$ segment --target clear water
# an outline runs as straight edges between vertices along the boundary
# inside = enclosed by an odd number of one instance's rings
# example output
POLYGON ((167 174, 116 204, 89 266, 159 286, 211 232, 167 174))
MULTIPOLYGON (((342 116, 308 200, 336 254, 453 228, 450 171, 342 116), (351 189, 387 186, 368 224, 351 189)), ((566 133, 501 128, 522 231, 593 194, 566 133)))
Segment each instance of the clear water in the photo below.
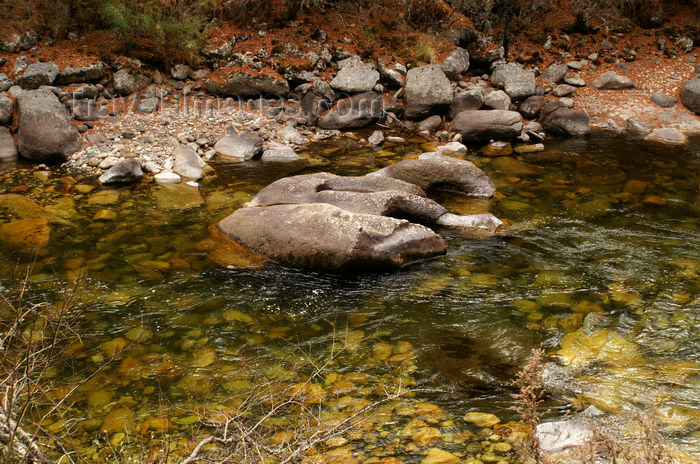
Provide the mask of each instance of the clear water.
MULTIPOLYGON (((208 227, 240 206, 265 185, 293 171, 250 163, 217 165, 199 186, 206 205, 186 210, 167 210, 156 202, 158 188, 148 182, 119 189, 120 198, 110 206, 89 203, 100 187, 82 195, 57 167, 45 181, 28 166, 4 167, 0 192, 17 191, 45 207, 71 203, 75 211, 66 223, 54 224, 50 246, 36 263, 31 288, 33 299, 58 299, 58 278, 70 281, 82 273, 80 299, 86 304, 85 365, 98 364, 105 358, 98 346, 117 337, 134 338, 134 327, 143 331, 136 345, 111 367, 84 386, 70 413, 78 422, 99 419, 113 407, 126 405, 140 422, 167 409, 178 433, 189 433, 191 426, 179 421, 199 404, 224 404, 231 395, 231 380, 251 379, 251 371, 282 365, 291 370, 302 349, 323 357, 334 340, 363 340, 331 366, 339 373, 367 371, 374 380, 408 375, 421 386, 443 389, 418 396, 442 407, 458 421, 468 410, 495 413, 504 422, 515 419, 512 380, 536 347, 545 346, 553 377, 547 400, 550 419, 593 405, 614 416, 633 406, 657 410, 668 438, 691 454, 700 451, 700 300, 700 140, 683 149, 662 148, 614 138, 596 137, 587 140, 549 141, 545 152, 489 159, 473 152, 466 156, 492 176, 500 195, 489 203, 436 192, 434 197, 455 214, 490 211, 511 224, 503 234, 490 238, 455 231, 442 231, 448 244, 448 255, 409 266, 394 273, 331 275, 292 269, 269 263, 226 269, 213 263, 208 227), (367 356, 376 342, 411 342, 416 359, 400 364, 369 362, 367 356), (177 376, 130 374, 121 359, 143 356, 153 352, 177 367, 177 376), (107 405, 87 401, 90 391, 113 391, 107 405), (115 222, 94 221, 93 214, 106 207, 118 213, 115 222), (587 351, 583 347, 596 344, 589 339, 602 333, 613 343, 587 351), (574 350, 563 349, 574 339, 574 350)), ((293 173, 325 171, 358 176, 424 151, 430 143, 420 140, 372 152, 348 138, 310 148, 311 165, 293 173)), ((0 268, 2 286, 8 287, 18 259, 7 253, 0 268)), ((403 445, 395 454, 419 461, 422 450, 403 445)), ((78 428, 86 447, 100 432, 78 428)), ((95 179, 73 176, 76 184, 97 186, 95 179)), ((15 218, 0 208, 0 224, 15 218)), ((354 453, 368 445, 354 442, 354 453)))

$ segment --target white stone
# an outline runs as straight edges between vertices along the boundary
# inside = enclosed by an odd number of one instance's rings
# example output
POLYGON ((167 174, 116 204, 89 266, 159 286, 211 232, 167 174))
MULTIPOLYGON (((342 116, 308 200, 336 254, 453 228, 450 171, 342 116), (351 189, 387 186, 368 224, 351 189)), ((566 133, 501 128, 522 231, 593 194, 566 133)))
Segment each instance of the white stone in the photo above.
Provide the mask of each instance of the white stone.
POLYGON ((176 173, 169 171, 165 171, 167 172, 162 172, 154 176, 155 182, 159 185, 170 185, 179 184, 181 181, 181 177, 176 173))

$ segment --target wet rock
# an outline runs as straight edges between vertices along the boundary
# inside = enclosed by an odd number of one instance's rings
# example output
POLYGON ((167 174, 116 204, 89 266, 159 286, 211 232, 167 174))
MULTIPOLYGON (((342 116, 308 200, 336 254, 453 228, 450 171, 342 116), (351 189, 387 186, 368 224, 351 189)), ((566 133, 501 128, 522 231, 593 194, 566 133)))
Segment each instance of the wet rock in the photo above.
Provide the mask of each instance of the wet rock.
POLYGON ((382 100, 382 96, 374 92, 365 92, 340 101, 337 105, 325 114, 321 116, 318 122, 318 126, 323 129, 356 129, 364 127, 379 120, 383 115, 382 100))
POLYGON ((658 92, 651 96, 650 101, 663 108, 670 108, 674 107, 678 100, 662 92, 658 92))
POLYGON ((536 93, 536 84, 534 72, 524 70, 520 64, 516 63, 506 63, 496 67, 493 72, 490 79, 493 86, 504 90, 509 97, 514 100, 521 100, 533 95, 536 93))
POLYGON ((146 88, 151 82, 151 78, 147 76, 137 73, 126 68, 122 68, 113 75, 112 80, 114 91, 121 96, 126 96, 140 91, 146 88))
POLYGON ((217 155, 222 157, 241 161, 254 159, 262 154, 263 141, 261 137, 256 134, 248 133, 240 135, 235 134, 224 137, 215 144, 214 149, 217 155))
POLYGON ((72 67, 70 66, 58 74, 54 82, 55 85, 66 85, 74 83, 92 82, 102 80, 104 73, 104 67, 102 63, 97 63, 83 67, 72 67))
POLYGON ((154 178, 155 182, 159 185, 173 185, 181 183, 182 180, 180 176, 173 172, 167 171, 166 172, 162 172, 155 175, 154 178))
POLYGON ((535 95, 528 98, 519 105, 518 110, 523 117, 528 119, 532 119, 536 118, 539 114, 545 102, 544 96, 539 96, 535 95))
POLYGON ((510 109, 511 102, 511 98, 507 94, 501 90, 497 90, 489 92, 485 95, 483 103, 488 107, 494 110, 501 110, 506 111, 510 109))
POLYGON ((41 218, 32 218, 13 221, 0 226, 0 244, 5 248, 9 250, 21 252, 35 252, 48 246, 50 239, 51 229, 46 220, 41 218))
POLYGON ((499 229, 504 223, 493 215, 487 213, 461 216, 448 213, 441 215, 438 219, 435 224, 439 226, 454 228, 474 230, 482 230, 492 233, 499 229))
POLYGON ((554 460, 561 459, 568 454, 577 455, 588 450, 590 442, 595 439, 596 434, 591 426, 579 421, 572 420, 541 423, 537 426, 536 433, 538 439, 541 452, 548 458, 554 460))
POLYGON ((36 89, 43 85, 51 85, 56 78, 59 72, 59 67, 52 62, 41 62, 31 64, 27 67, 23 75, 19 76, 15 79, 16 84, 22 87, 22 89, 29 90, 36 89))
POLYGON ((11 88, 14 84, 14 82, 8 78, 6 74, 2 73, 0 75, 0 92, 2 92, 6 91, 11 88))
POLYGON ((286 264, 321 270, 337 271, 395 268, 416 260, 444 253, 445 244, 442 238, 426 227, 388 217, 351 213, 329 204, 300 204, 241 208, 220 222, 217 227, 232 239, 259 253, 286 264))
POLYGON ((372 133, 368 139, 368 143, 373 146, 377 146, 381 145, 384 141, 384 136, 382 132, 383 131, 377 130, 372 133))
POLYGON ((644 140, 649 141, 672 145, 681 145, 688 142, 687 138, 679 129, 668 127, 663 128, 658 128, 653 130, 646 136, 644 140))
POLYGON ((18 150, 22 156, 33 161, 44 161, 54 158, 64 158, 79 150, 82 144, 81 136, 72 121, 65 107, 51 91, 43 89, 38 90, 24 91, 15 99, 18 130, 17 135, 18 150))
POLYGON ((434 157, 414 160, 404 160, 375 172, 369 174, 365 177, 381 176, 401 180, 418 186, 423 189, 439 188, 457 191, 465 195, 488 198, 492 197, 495 192, 495 188, 490 178, 482 171, 469 161, 439 155, 434 157))
POLYGON ((288 94, 290 89, 287 80, 266 75, 253 76, 243 72, 237 71, 230 74, 225 82, 220 82, 209 79, 205 81, 205 88, 210 93, 222 96, 233 96, 260 95, 278 95, 283 96, 288 94))
POLYGON ((464 416, 463 420, 466 422, 473 423, 478 427, 485 428, 489 428, 501 422, 499 418, 493 414, 488 413, 474 412, 469 412, 464 416))
POLYGON ((334 79, 330 83, 331 88, 342 92, 357 93, 367 92, 373 89, 379 80, 380 75, 371 65, 363 63, 359 56, 353 56, 349 62, 342 67, 334 79))
POLYGON ((562 60, 557 60, 550 65, 542 74, 541 77, 542 81, 548 83, 553 84, 557 84, 561 82, 567 75, 568 71, 568 67, 562 60))
POLYGON ((464 141, 465 140, 510 139, 516 137, 521 133, 523 125, 523 118, 518 112, 497 110, 483 110, 481 111, 465 111, 458 114, 453 121, 451 127, 451 131, 461 134, 464 141))
POLYGON ((540 173, 538 168, 518 159, 510 157, 500 157, 493 160, 491 164, 492 167, 497 170, 508 176, 519 177, 525 177, 534 176, 540 173))
POLYGON ((12 120, 14 108, 14 104, 12 100, 4 92, 0 94, 0 126, 5 126, 9 125, 12 120))
POLYGON ((461 462, 459 457, 449 452, 442 450, 438 448, 431 448, 428 452, 425 458, 421 462, 421 464, 458 464, 461 462))
POLYGON ((506 156, 513 154, 513 148, 510 142, 504 141, 494 141, 483 147, 482 146, 481 153, 488 157, 506 156))
POLYGON ((590 119, 587 113, 581 110, 574 110, 567 108, 560 100, 553 100, 546 103, 542 108, 539 121, 543 128, 554 133, 569 136, 582 136, 590 134, 590 119))
POLYGON ((103 184, 120 183, 127 183, 140 180, 143 175, 140 161, 132 158, 118 163, 113 166, 102 174, 98 179, 99 182, 103 184))
POLYGON ((458 142, 450 142, 446 144, 438 147, 437 146, 437 151, 439 154, 448 153, 462 154, 466 154, 468 150, 466 146, 458 142))
POLYGON ((189 73, 189 66, 182 64, 178 64, 172 67, 170 72, 173 79, 180 81, 184 81, 187 77, 189 73))
POLYGON ((155 193, 156 201, 159 209, 170 211, 180 211, 195 208, 205 204, 205 200, 197 188, 184 184, 177 184, 159 187, 155 193))
POLYGON ((636 86, 629 77, 619 75, 613 71, 609 71, 604 73, 592 82, 591 85, 595 88, 601 90, 613 90, 629 89, 637 87, 636 86))
POLYGON ((264 150, 260 161, 267 162, 300 162, 307 161, 302 156, 297 155, 293 149, 281 144, 273 144, 264 150))
POLYGON ((438 64, 447 77, 453 80, 458 80, 469 68, 470 63, 469 60, 469 53, 464 48, 457 47, 450 52, 443 63, 438 64))
POLYGON ((478 110, 483 106, 484 102, 485 92, 483 88, 479 87, 475 87, 468 90, 457 89, 455 96, 449 108, 449 118, 452 119, 460 112, 465 111, 478 110))
POLYGON ((14 139, 11 134, 7 127, 0 127, 0 162, 2 161, 11 160, 16 158, 18 154, 17 149, 15 145, 14 139))
POLYGON ((123 407, 121 408, 113 409, 107 413, 99 429, 101 433, 108 434, 126 433, 131 434, 134 428, 134 412, 127 408, 123 407))
POLYGON ((173 154, 174 160, 173 171, 177 174, 185 178, 197 180, 201 179, 203 176, 203 171, 206 164, 200 157, 191 145, 180 145, 175 150, 173 154))
POLYGON ((700 76, 696 76, 685 84, 680 91, 681 102, 691 111, 696 114, 700 114, 700 76))
POLYGON ((454 92, 448 78, 439 66, 430 65, 411 69, 407 73, 404 99, 406 106, 405 112, 407 118, 412 119, 429 116, 430 114, 439 113, 448 107, 454 99, 454 92))

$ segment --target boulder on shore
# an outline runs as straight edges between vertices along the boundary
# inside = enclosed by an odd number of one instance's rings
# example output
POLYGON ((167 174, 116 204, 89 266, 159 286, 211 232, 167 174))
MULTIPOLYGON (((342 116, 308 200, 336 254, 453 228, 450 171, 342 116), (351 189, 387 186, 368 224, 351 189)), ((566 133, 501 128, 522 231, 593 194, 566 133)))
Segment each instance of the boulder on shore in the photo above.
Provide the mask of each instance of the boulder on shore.
POLYGON ((330 83, 330 87, 341 92, 357 93, 366 92, 372 90, 379 80, 380 74, 370 65, 362 62, 359 56, 353 56, 350 60, 338 73, 334 79, 330 83))
POLYGON ((520 100, 536 94, 536 84, 534 72, 524 70, 521 64, 512 62, 499 65, 495 68, 491 76, 491 82, 495 87, 503 89, 506 94, 513 100, 520 100))
POLYGON ((451 126, 451 130, 462 135, 463 140, 468 140, 510 139, 518 136, 522 132, 523 124, 523 117, 519 113, 514 111, 494 110, 481 110, 479 111, 465 111, 458 114, 454 119, 451 126))
POLYGON ((553 133, 568 136, 580 136, 589 135, 591 131, 589 120, 589 116, 584 110, 573 110, 567 107, 559 100, 553 100, 546 103, 542 108, 539 121, 544 129, 553 133))
POLYGON ((286 264, 319 270, 338 271, 396 268, 413 261, 445 253, 446 247, 444 240, 429 228, 403 220, 389 217, 353 213, 329 204, 315 203, 311 204, 281 205, 241 208, 220 222, 217 227, 230 238, 259 253, 286 264))
POLYGON ((406 80, 404 100, 406 105, 405 113, 407 118, 412 119, 426 117, 432 114, 440 112, 447 108, 453 100, 454 96, 454 92, 451 84, 444 72, 439 66, 430 65, 414 68, 408 71, 406 80))
POLYGON ((681 102, 691 111, 696 114, 700 114, 700 75, 693 78, 689 81, 681 88, 680 93, 681 102))
POLYGON ((55 158, 63 159, 79 150, 82 144, 81 137, 66 108, 51 91, 45 89, 22 91, 15 100, 18 129, 17 134, 18 150, 22 156, 33 161, 42 162, 55 158))
POLYGON ((631 89, 637 87, 629 77, 619 75, 613 71, 609 71, 604 73, 592 82, 591 85, 595 88, 601 90, 614 90, 631 89))
POLYGON ((382 96, 372 91, 356 95, 341 101, 326 113, 320 116, 318 122, 318 126, 323 129, 356 129, 364 127, 379 120, 384 114, 382 96))
POLYGON ((205 87, 208 92, 217 95, 226 96, 267 95, 267 94, 284 96, 289 93, 290 88, 287 80, 281 77, 278 78, 262 74, 255 76, 238 71, 230 74, 224 82, 209 79, 205 81, 205 87))

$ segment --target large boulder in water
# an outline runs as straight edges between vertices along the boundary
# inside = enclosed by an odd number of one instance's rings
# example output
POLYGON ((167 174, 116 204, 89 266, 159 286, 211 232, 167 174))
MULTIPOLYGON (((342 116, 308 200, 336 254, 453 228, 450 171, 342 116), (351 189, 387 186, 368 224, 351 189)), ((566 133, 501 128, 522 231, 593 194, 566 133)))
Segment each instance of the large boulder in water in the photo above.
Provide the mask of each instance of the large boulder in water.
POLYGON ((458 114, 453 121, 451 126, 451 130, 462 135, 463 140, 471 141, 476 140, 503 139, 508 139, 516 137, 522 132, 523 124, 523 117, 519 113, 514 111, 494 110, 480 110, 478 111, 464 111, 458 114))
POLYGON ((65 158, 79 150, 82 144, 81 137, 66 108, 51 91, 45 89, 22 91, 15 101, 18 130, 17 134, 18 150, 22 156, 33 161, 42 162, 54 158, 65 158))
POLYGON ((411 160, 404 160, 375 172, 368 174, 367 177, 376 176, 389 177, 407 182, 418 186, 425 190, 430 189, 447 189, 471 196, 489 198, 493 196, 496 190, 492 181, 485 173, 469 161, 438 155, 433 157, 411 160))
POLYGON ((441 112, 449 106, 454 98, 454 90, 449 80, 442 69, 438 66, 423 66, 409 70, 407 74, 406 80, 404 100, 406 105, 405 113, 407 118, 412 119, 424 117, 441 112))
POLYGON ((433 224, 447 212, 441 205, 425 197, 424 192, 419 187, 396 179, 370 176, 354 177, 343 177, 325 173, 302 175, 280 179, 259 192, 249 204, 259 206, 268 206, 278 204, 296 204, 319 203, 331 204, 353 213, 368 214, 406 219, 423 224, 433 224))
POLYGON ((259 253, 286 264, 320 270, 339 271, 396 268, 416 260, 442 254, 446 251, 445 241, 428 227, 389 217, 353 213, 329 204, 308 204, 281 205, 241 208, 220 222, 217 227, 230 238, 259 253))

